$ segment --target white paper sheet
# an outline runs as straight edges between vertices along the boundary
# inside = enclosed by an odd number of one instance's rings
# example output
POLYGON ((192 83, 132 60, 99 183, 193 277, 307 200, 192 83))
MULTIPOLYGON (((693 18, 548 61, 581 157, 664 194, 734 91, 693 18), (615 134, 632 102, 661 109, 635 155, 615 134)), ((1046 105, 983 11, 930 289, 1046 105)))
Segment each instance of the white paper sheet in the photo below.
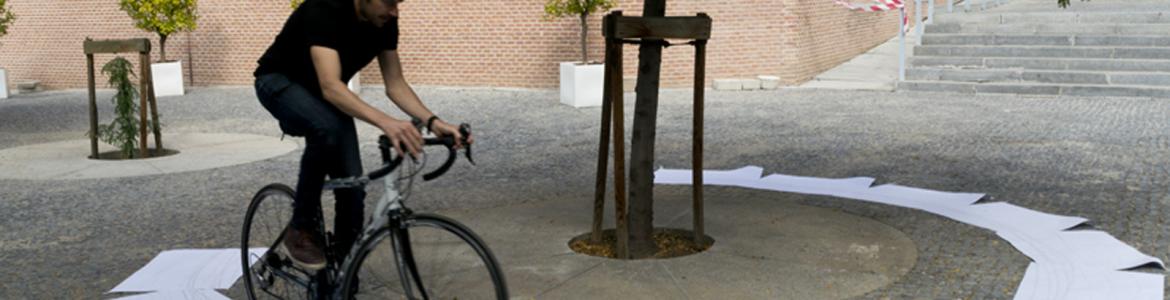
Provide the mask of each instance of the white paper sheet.
POLYGON ((1074 270, 1067 267, 1053 266, 1047 266, 1032 262, 1028 267, 1018 289, 1015 294, 1014 299, 1019 300, 1054 300, 1077 299, 1161 299, 1164 288, 1164 280, 1162 275, 1135 272, 1119 271, 1106 271, 1090 272, 1074 270))
MULTIPOLYGON (((159 254, 144 267, 136 272, 109 292, 189 291, 200 290, 228 289, 242 274, 240 249, 182 249, 165 251, 159 254)), ((265 250, 257 248, 249 251, 257 256, 262 255, 265 250)))
POLYGON ((1044 265, 1076 266, 1076 270, 1109 271, 1123 270, 1149 264, 1154 264, 1164 269, 1163 263, 1159 259, 1144 254, 1104 232, 1092 230, 1082 231, 1060 231, 1044 234, 1033 232, 1002 231, 996 233, 1009 242, 1016 248, 1037 263, 1044 265))
MULTIPOLYGON (((703 180, 705 184, 718 185, 734 185, 738 183, 757 180, 762 177, 763 168, 756 166, 747 166, 739 169, 722 171, 720 170, 703 170, 703 180)), ((654 182, 657 184, 692 184, 692 170, 660 169, 654 172, 654 182)))
POLYGON ((213 290, 191 290, 187 291, 161 291, 123 297, 115 299, 122 300, 229 300, 231 299, 213 290))
POLYGON ((867 192, 873 195, 893 199, 898 199, 905 202, 908 201, 926 203, 931 206, 935 205, 962 206, 969 206, 985 196, 985 194, 977 193, 944 192, 911 187, 902 186, 894 184, 887 184, 870 188, 867 192))
POLYGON ((977 224, 970 222, 964 222, 969 224, 998 232, 1005 231, 1022 231, 1047 233, 1066 230, 1088 222, 1086 218, 1055 215, 1020 207, 1006 202, 996 202, 992 203, 971 205, 965 209, 990 221, 990 224, 977 224))
POLYGON ((796 176, 777 174, 773 174, 762 178, 754 182, 746 182, 738 186, 769 190, 807 194, 836 196, 852 194, 869 189, 870 185, 874 182, 874 178, 864 177, 860 177, 836 179, 796 176))
MULTIPOLYGON (((889 184, 870 188, 874 179, 866 177, 831 179, 774 174, 761 178, 757 176, 763 171, 756 166, 727 171, 704 171, 704 184, 734 186, 767 190, 832 196, 922 210, 975 226, 992 230, 1034 261, 1029 267, 1016 293, 1016 299, 1162 299, 1164 282, 1163 275, 1121 271, 1143 265, 1153 264, 1165 269, 1162 260, 1144 254, 1102 231, 1065 231, 1088 221, 1084 218, 1049 214, 1002 202, 983 204, 975 204, 985 195, 976 193, 944 192, 889 184)), ((656 184, 691 184, 691 170, 673 170, 661 169, 656 174, 656 184)))

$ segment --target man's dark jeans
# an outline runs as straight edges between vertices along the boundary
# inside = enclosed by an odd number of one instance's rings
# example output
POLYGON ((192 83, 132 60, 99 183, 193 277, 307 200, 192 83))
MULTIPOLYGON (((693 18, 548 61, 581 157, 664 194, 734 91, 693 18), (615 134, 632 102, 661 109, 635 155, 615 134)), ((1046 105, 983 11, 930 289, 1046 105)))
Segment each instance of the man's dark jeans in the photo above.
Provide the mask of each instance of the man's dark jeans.
MULTIPOLYGON (((281 130, 286 134, 305 137, 306 145, 302 158, 297 186, 292 227, 303 230, 316 230, 317 223, 315 219, 320 213, 322 188, 327 174, 331 179, 362 175, 362 170, 357 135, 353 117, 344 113, 327 101, 316 96, 300 85, 278 72, 257 76, 255 83, 256 92, 261 103, 279 122, 281 130)), ((336 201, 335 229, 338 243, 342 251, 349 248, 360 230, 364 219, 364 206, 365 190, 360 188, 334 190, 336 201)), ((336 254, 342 257, 348 253, 341 252, 336 254)))

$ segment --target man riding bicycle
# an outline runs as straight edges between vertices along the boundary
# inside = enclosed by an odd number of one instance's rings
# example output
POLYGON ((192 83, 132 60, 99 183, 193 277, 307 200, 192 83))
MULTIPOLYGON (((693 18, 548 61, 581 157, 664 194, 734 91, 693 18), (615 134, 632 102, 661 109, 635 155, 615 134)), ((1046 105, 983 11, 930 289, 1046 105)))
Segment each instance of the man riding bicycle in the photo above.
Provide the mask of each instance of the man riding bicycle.
MULTIPOLYGON (((423 141, 421 134, 410 121, 396 119, 366 103, 359 96, 348 89, 345 83, 376 57, 383 77, 386 94, 393 103, 405 113, 420 120, 426 120, 426 128, 439 136, 454 136, 457 144, 463 140, 458 127, 438 118, 419 99, 404 78, 398 52, 398 5, 402 0, 308 0, 294 11, 273 43, 259 60, 259 66, 254 73, 256 93, 261 103, 279 122, 281 130, 286 134, 305 137, 306 143, 297 183, 293 219, 285 234, 283 246, 294 261, 307 269, 318 270, 326 264, 321 237, 314 218, 321 209, 320 199, 325 178, 341 178, 362 175, 362 170, 354 117, 381 129, 399 154, 416 157, 421 150, 423 141)), ((354 242, 364 221, 364 192, 361 188, 335 189, 336 207, 335 230, 339 247, 338 255, 345 255, 354 242)), ((474 142, 469 135, 467 143, 474 142)))

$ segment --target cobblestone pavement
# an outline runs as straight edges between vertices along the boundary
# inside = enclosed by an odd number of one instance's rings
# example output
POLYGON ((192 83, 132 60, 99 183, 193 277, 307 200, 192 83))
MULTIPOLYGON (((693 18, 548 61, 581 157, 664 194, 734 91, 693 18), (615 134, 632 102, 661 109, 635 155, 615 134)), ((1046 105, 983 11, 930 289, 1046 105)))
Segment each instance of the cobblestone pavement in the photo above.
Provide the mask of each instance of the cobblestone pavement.
MULTIPOLYGON (((871 176, 888 183, 950 191, 983 192, 995 199, 1050 213, 1087 217, 1093 225, 1144 252, 1167 261, 1170 256, 1170 239, 1165 218, 1170 212, 1170 104, 1165 100, 1125 98, 1043 98, 1012 96, 977 96, 927 93, 786 90, 708 93, 705 165, 709 168, 733 168, 757 164, 769 172, 822 177, 871 176)), ((256 163, 210 170, 145 177, 64 181, 0 180, 0 279, 0 298, 97 298, 163 250, 182 248, 221 248, 237 246, 245 206, 252 193, 268 182, 293 183, 299 151, 256 163)), ((412 206, 422 210, 483 208, 514 204, 542 197, 592 197, 599 108, 575 109, 558 104, 555 91, 419 88, 420 95, 444 119, 472 123, 477 133, 477 167, 459 166, 439 184, 418 185, 412 206)), ((906 233, 918 246, 919 259, 911 272, 891 285, 870 293, 863 298, 981 299, 1011 298, 1029 260, 993 233, 919 211, 824 197, 792 195, 789 201, 837 209, 883 222, 906 233)), ((204 132, 249 133, 279 136, 278 129, 247 87, 195 88, 187 96, 159 98, 165 133, 204 132)), ((0 101, 0 148, 84 138, 87 122, 85 94, 77 90, 24 95, 0 101)), ((690 167, 690 92, 666 90, 660 104, 656 164, 676 168, 690 167)), ((375 161, 373 127, 360 126, 368 167, 375 161)), ((379 90, 366 90, 365 97, 384 99, 379 90)), ((387 101, 376 100, 377 107, 388 108, 387 101)))

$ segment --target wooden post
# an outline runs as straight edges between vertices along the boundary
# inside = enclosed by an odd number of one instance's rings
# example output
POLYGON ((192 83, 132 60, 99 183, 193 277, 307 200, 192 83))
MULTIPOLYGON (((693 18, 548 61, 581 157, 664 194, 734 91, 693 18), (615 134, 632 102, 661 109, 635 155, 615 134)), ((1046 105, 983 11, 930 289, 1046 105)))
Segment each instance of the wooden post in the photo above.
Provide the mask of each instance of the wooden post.
MULTIPOLYGON (((642 39, 642 43, 639 48, 639 71, 636 90, 637 95, 636 99, 631 147, 630 190, 629 220, 630 224, 630 253, 633 258, 647 257, 654 254, 657 247, 653 240, 653 173, 654 149, 662 50, 661 38, 647 37, 642 39)), ((664 17, 666 8, 665 0, 645 0, 642 17, 664 17)))
MULTIPOLYGON (((601 118, 601 127, 599 141, 598 162, 592 230, 592 240, 600 243, 602 236, 604 214, 604 207, 606 187, 608 157, 612 120, 612 110, 613 96, 611 86, 611 71, 612 57, 611 44, 616 43, 620 45, 620 41, 607 35, 606 42, 605 72, 601 118)), ((606 16, 603 21, 603 28, 613 28, 614 17, 606 16)), ((620 10, 612 14, 621 15, 620 10)), ((621 55, 619 47, 618 55, 621 55)), ((618 71, 620 77, 620 67, 618 71)))
POLYGON ((96 103, 95 63, 93 54, 86 54, 88 70, 88 89, 89 103, 90 125, 91 159, 98 159, 98 117, 96 103))
POLYGON ((140 158, 147 158, 151 156, 148 151, 147 132, 148 121, 147 116, 147 110, 149 106, 149 92, 148 88, 149 78, 150 58, 148 53, 140 53, 140 99, 140 104, 139 111, 140 119, 139 121, 140 125, 139 129, 140 135, 140 158))
POLYGON ((610 79, 611 88, 607 90, 611 93, 613 117, 612 115, 613 124, 612 131, 613 137, 614 159, 615 207, 615 219, 616 251, 618 258, 625 259, 631 258, 631 253, 629 245, 630 238, 628 205, 626 195, 626 174, 624 140, 624 105, 621 68, 622 55, 621 50, 622 46, 618 41, 607 47, 607 61, 610 54, 615 54, 612 66, 607 66, 607 71, 615 73, 610 79))
POLYGON ((145 68, 148 72, 142 77, 147 78, 147 91, 148 91, 151 115, 153 121, 150 125, 153 132, 155 143, 155 147, 158 151, 162 151, 163 147, 161 136, 161 131, 159 118, 159 114, 157 106, 157 99, 153 84, 153 70, 149 65, 145 68))
MULTIPOLYGON (((611 129, 611 101, 606 94, 603 98, 601 121, 601 127, 599 140, 598 165, 596 181, 592 234, 591 238, 595 242, 600 242, 602 237, 602 229, 604 214, 604 208, 608 163, 609 136, 611 129)), ((607 89, 602 93, 609 93, 607 89)))
MULTIPOLYGON (((703 145, 704 101, 706 40, 695 40, 695 55, 694 107, 693 120, 693 192, 694 242, 699 245, 705 241, 703 214, 703 145)), ((699 16, 706 18, 706 14, 700 13, 699 16)))

